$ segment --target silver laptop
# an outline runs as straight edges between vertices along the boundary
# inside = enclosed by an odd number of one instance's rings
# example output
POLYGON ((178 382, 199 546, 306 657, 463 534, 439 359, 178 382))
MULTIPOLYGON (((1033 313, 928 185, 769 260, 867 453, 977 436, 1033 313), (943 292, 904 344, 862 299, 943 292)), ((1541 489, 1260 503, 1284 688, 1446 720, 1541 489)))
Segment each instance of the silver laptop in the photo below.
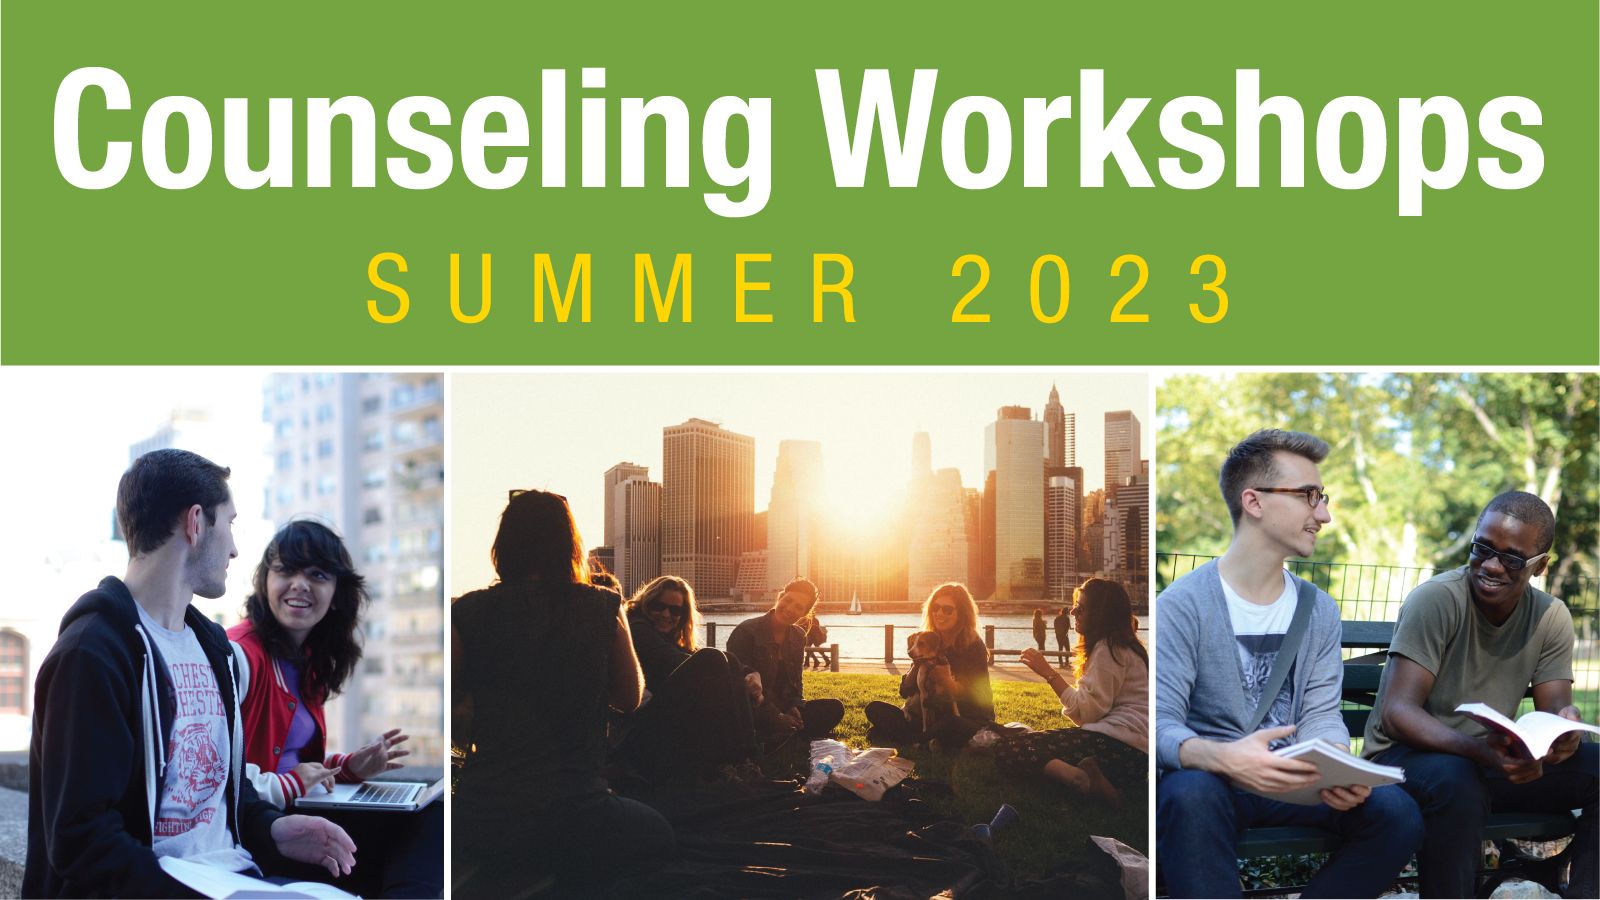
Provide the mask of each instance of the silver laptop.
POLYGON ((330 792, 323 788, 313 788, 309 794, 294 801, 296 809, 306 810, 327 809, 360 809, 407 812, 419 810, 441 796, 446 786, 445 778, 432 783, 391 781, 370 781, 357 784, 335 784, 330 792))

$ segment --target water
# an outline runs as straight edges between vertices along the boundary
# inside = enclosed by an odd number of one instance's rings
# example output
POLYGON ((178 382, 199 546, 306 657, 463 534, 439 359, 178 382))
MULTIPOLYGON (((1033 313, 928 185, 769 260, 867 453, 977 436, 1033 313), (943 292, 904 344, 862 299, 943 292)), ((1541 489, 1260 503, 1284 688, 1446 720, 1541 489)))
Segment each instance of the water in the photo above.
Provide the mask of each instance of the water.
MULTIPOLYGON (((868 613, 852 616, 841 613, 821 616, 822 623, 829 629, 826 643, 839 643, 841 659, 881 661, 884 657, 885 624, 894 624, 894 656, 904 659, 907 634, 920 628, 920 617, 912 614, 868 613)), ((1024 648, 1037 646, 1033 638, 1031 614, 1011 614, 1007 615, 980 615, 980 636, 985 625, 995 625, 994 649, 1019 651, 1024 648)), ((737 623, 765 614, 757 613, 715 613, 707 615, 707 621, 717 623, 717 646, 725 646, 727 637, 737 623)), ((1046 651, 1053 653, 1056 648, 1053 626, 1047 618, 1046 651)), ((1149 633, 1142 620, 1137 636, 1149 647, 1149 633)), ((1080 637, 1074 634, 1072 643, 1075 648, 1080 637)))

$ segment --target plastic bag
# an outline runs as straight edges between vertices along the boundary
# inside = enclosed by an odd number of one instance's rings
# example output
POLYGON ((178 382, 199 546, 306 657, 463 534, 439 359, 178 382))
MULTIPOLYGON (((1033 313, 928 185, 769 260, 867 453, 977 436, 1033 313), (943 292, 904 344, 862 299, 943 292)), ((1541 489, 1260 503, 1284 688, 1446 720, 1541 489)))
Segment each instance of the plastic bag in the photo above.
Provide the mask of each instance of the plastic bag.
POLYGON ((832 781, 870 801, 880 800, 883 793, 909 775, 915 766, 911 761, 895 756, 895 750, 887 748, 873 748, 863 751, 854 751, 837 740, 817 740, 810 744, 810 766, 804 792, 818 794, 828 782, 832 781))
POLYGON ((810 763, 807 780, 803 788, 805 792, 814 795, 820 793, 834 771, 849 762, 853 756, 853 752, 845 745, 837 740, 826 739, 814 741, 810 744, 810 763))
POLYGON ((912 762, 895 755, 895 750, 888 748, 871 748, 860 753, 843 767, 837 767, 830 776, 831 780, 869 801, 878 801, 887 790, 897 784, 909 775, 915 766, 912 762))
POLYGON ((1115 863, 1120 875, 1120 881, 1126 900, 1140 900, 1149 896, 1149 861, 1142 853, 1117 839, 1100 836, 1091 836, 1088 843, 1096 847, 1115 863))

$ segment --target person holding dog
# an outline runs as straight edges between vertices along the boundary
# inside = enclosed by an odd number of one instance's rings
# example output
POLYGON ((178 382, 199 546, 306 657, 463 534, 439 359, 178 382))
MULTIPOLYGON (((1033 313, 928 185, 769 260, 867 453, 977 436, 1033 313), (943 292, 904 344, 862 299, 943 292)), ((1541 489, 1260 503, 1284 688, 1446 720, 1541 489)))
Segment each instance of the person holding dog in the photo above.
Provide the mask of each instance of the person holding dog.
POLYGON ((1147 779, 1149 691, 1147 650, 1137 637, 1137 625, 1127 593, 1118 582, 1092 577, 1077 589, 1071 616, 1080 639, 1075 662, 1076 686, 1072 685, 1050 665, 1044 654, 1030 647, 1021 652, 1021 661, 1046 681, 1062 700, 1063 714, 1077 724, 1071 728, 1004 736, 996 746, 996 763, 1004 773, 1020 777, 1041 772, 1080 793, 1116 804, 1128 793, 1143 798, 1147 779))
MULTIPOLYGON (((989 670, 989 653, 978 631, 977 606, 969 590, 963 584, 952 582, 935 587, 924 604, 922 630, 937 633, 949 664, 935 666, 930 674, 938 689, 954 699, 956 712, 933 723, 931 733, 924 733, 909 721, 903 709, 882 701, 871 701, 863 711, 871 726, 868 738, 873 742, 904 746, 936 739, 940 746, 954 750, 961 748, 981 729, 995 720, 989 670)), ((902 679, 900 692, 903 699, 918 695, 917 673, 909 671, 902 679)))

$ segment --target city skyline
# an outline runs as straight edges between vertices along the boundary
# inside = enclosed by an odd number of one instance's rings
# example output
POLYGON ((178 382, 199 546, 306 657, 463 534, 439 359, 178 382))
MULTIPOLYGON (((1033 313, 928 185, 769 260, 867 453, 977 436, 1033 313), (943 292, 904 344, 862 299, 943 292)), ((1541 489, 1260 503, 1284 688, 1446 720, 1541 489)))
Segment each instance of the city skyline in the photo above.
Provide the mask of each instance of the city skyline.
MULTIPOLYGON (((878 527, 891 507, 905 501, 913 470, 915 433, 928 432, 931 469, 959 469, 963 489, 983 488, 985 429, 1001 406, 1024 406, 1040 421, 1053 384, 1076 422, 1078 454, 1088 492, 1101 487, 1104 413, 1126 409, 1142 420, 1148 418, 1147 380, 1139 374, 1043 372, 1016 374, 823 373, 803 375, 740 373, 738 377, 671 374, 642 379, 635 375, 460 375, 451 380, 451 595, 457 595, 493 580, 487 553, 509 487, 550 489, 569 498, 587 549, 602 546, 605 536, 605 472, 623 462, 647 467, 650 482, 662 483, 662 431, 696 418, 718 423, 726 430, 755 438, 754 513, 767 512, 781 443, 791 440, 821 444, 827 513, 863 531, 878 527), (555 440, 549 423, 582 422, 579 433, 555 440)), ((1140 455, 1148 459, 1149 449, 1141 440, 1140 455)))

